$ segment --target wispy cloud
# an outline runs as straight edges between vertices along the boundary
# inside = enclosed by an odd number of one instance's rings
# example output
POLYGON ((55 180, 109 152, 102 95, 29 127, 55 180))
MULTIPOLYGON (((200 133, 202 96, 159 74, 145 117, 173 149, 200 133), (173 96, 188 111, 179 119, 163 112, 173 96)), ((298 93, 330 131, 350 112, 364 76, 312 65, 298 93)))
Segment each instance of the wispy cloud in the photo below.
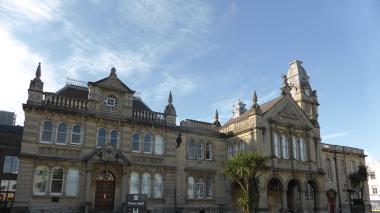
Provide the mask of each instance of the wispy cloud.
POLYGON ((343 137, 349 135, 349 133, 345 132, 341 132, 339 133, 335 133, 324 135, 323 134, 322 139, 326 140, 336 138, 343 137))

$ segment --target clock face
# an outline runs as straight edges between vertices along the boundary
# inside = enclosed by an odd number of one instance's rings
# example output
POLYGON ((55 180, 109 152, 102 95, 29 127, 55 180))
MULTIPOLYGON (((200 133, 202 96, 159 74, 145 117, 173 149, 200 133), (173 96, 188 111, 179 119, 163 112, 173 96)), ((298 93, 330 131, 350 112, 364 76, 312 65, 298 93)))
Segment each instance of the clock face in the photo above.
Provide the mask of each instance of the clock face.
POLYGON ((118 103, 116 97, 112 95, 108 95, 110 96, 105 97, 104 102, 104 107, 110 111, 114 110, 116 108, 118 103))

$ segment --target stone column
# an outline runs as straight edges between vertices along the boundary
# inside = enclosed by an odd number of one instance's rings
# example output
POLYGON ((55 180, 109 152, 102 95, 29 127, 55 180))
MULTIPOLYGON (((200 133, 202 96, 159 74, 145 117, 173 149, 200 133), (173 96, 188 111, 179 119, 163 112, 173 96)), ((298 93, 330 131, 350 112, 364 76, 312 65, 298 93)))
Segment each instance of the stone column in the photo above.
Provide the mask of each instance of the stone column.
POLYGON ((287 192, 286 190, 282 190, 281 193, 281 212, 287 213, 286 212, 288 211, 287 204, 287 192))
POLYGON ((304 191, 300 191, 300 208, 301 212, 305 212, 306 208, 305 209, 306 205, 305 191, 304 193, 304 191))
POLYGON ((128 181, 128 177, 127 170, 126 166, 123 166, 123 173, 121 187, 122 187, 121 190, 121 199, 122 203, 125 203, 126 201, 127 189, 128 181))
POLYGON ((91 189, 92 173, 93 173, 92 169, 88 169, 86 170, 86 174, 85 191, 85 201, 87 202, 91 202, 91 189))
POLYGON ((268 195, 267 188, 263 187, 260 187, 260 192, 264 192, 262 193, 260 193, 259 202, 259 212, 267 212, 268 210, 268 195))

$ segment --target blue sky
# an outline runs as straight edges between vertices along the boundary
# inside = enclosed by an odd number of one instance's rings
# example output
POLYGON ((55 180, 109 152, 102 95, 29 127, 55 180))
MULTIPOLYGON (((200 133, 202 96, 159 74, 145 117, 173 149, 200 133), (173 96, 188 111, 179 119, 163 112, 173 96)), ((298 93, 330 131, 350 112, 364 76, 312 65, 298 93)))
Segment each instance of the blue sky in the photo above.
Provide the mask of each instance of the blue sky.
POLYGON ((379 149, 380 115, 378 109, 380 98, 378 87, 380 79, 380 0, 358 1, 351 0, 331 1, 304 1, 300 0, 278 1, 269 0, 255 1, 177 1, 173 0, 141 1, 48 1, 32 0, 28 1, 2 0, 0 4, 0 59, 1 65, 0 92, 0 109, 17 112, 17 123, 22 124, 24 118, 21 106, 26 100, 28 87, 38 63, 42 62, 42 76, 46 91, 55 91, 64 85, 67 77, 87 81, 95 81, 108 75, 111 67, 115 66, 119 77, 131 88, 141 93, 143 99, 154 111, 163 111, 170 89, 173 94, 179 120, 187 118, 211 121, 216 108, 220 111, 221 120, 226 121, 232 114, 232 104, 241 98, 249 105, 253 89, 257 91, 260 103, 279 96, 282 81, 281 74, 286 73, 290 62, 296 59, 302 60, 310 78, 312 87, 318 91, 320 105, 319 118, 323 142, 362 148, 373 158, 380 159, 379 149))

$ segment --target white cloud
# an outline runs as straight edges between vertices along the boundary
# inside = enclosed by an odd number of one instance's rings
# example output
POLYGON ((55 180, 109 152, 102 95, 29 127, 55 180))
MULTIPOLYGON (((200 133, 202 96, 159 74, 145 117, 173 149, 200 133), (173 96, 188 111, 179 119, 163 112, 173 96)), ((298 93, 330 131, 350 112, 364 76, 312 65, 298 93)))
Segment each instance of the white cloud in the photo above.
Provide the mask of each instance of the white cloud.
POLYGON ((336 133, 324 135, 323 134, 322 139, 326 140, 336 138, 347 136, 349 133, 343 132, 339 132, 341 133, 336 133))
POLYGON ((38 62, 42 62, 42 79, 45 83, 44 88, 49 90, 55 90, 57 84, 55 80, 53 70, 49 64, 45 62, 45 58, 39 54, 30 50, 26 45, 14 39, 11 34, 7 31, 5 27, 0 27, 0 57, 2 61, 1 66, 0 91, 0 101, 1 99, 0 110, 16 112, 17 118, 17 124, 21 125, 24 119, 24 114, 22 108, 22 103, 25 103, 27 99, 29 81, 34 78, 34 74, 38 64, 38 62))
POLYGON ((366 161, 366 165, 370 165, 368 166, 374 165, 374 164, 379 162, 379 159, 376 159, 375 155, 372 154, 366 151, 365 153, 367 156, 365 160, 366 161))

